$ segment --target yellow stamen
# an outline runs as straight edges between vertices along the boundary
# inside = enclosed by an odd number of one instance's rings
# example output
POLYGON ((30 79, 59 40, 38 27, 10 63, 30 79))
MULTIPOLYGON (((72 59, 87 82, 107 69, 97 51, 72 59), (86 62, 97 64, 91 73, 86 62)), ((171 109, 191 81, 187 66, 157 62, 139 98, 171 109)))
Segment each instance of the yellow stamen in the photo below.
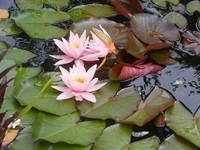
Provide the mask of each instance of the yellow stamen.
POLYGON ((78 43, 74 43, 72 44, 68 47, 72 50, 74 49, 72 48, 77 48, 81 45, 78 43))
POLYGON ((86 79, 82 77, 78 77, 73 80, 75 82, 83 83, 87 80, 86 79))

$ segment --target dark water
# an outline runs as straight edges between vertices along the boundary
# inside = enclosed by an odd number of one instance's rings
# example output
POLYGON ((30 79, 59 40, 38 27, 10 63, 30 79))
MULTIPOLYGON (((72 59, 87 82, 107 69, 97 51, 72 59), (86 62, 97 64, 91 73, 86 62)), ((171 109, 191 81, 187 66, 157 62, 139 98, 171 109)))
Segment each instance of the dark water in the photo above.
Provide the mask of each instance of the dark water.
MULTIPOLYGON (((192 112, 196 111, 200 104, 200 57, 196 56, 192 56, 186 53, 179 51, 181 55, 177 59, 177 63, 173 65, 166 66, 166 68, 160 72, 156 74, 143 76, 133 80, 130 84, 136 87, 137 90, 140 91, 144 99, 145 99, 149 92, 156 86, 163 88, 171 92, 175 99, 182 101, 192 112)), ((55 46, 52 40, 47 41, 31 39, 24 33, 21 34, 14 36, 1 36, 0 39, 15 47, 28 50, 36 54, 37 56, 28 62, 23 65, 26 66, 39 66, 41 65, 44 69, 44 71, 52 71, 56 68, 53 65, 54 61, 47 56, 60 50, 55 46)), ((11 12, 17 11, 17 8, 12 0, 0 0, 0 9, 7 9, 11 12)), ((92 1, 86 0, 84 1, 73 1, 74 5, 86 4, 94 2, 103 3, 107 2, 104 0, 100 1, 100 0, 92 1)), ((155 10, 153 7, 151 10, 155 10)))

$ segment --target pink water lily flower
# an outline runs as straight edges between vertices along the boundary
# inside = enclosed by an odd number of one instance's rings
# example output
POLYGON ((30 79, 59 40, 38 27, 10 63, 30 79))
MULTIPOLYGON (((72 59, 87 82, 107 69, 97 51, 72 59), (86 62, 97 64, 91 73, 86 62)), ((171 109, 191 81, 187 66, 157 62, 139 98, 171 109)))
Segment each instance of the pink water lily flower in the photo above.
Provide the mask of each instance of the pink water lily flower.
POLYGON ((63 100, 75 97, 75 100, 80 101, 81 101, 84 99, 91 102, 96 102, 96 98, 92 92, 93 92, 99 89, 105 85, 107 83, 102 83, 96 84, 98 80, 98 78, 93 78, 94 75, 97 67, 97 65, 92 66, 87 72, 84 67, 80 64, 76 64, 78 65, 74 65, 73 68, 70 68, 69 72, 65 69, 61 67, 60 68, 62 74, 61 77, 66 86, 51 86, 61 92, 63 92, 57 98, 57 100, 63 100))
POLYGON ((90 52, 94 52, 98 54, 96 55, 101 58, 108 56, 106 55, 110 53, 115 53, 115 47, 113 42, 112 41, 111 37, 109 35, 101 25, 99 26, 101 30, 94 28, 93 28, 91 32, 92 38, 93 39, 89 41, 89 50, 90 52))
POLYGON ((94 61, 98 60, 98 59, 97 55, 93 53, 89 53, 86 51, 88 44, 88 39, 86 36, 86 31, 84 31, 80 38, 79 38, 78 34, 74 34, 71 30, 70 33, 69 40, 67 41, 66 39, 62 38, 62 41, 55 39, 54 40, 55 44, 59 47, 64 54, 65 55, 49 55, 52 57, 57 59, 61 59, 54 65, 58 65, 67 64, 73 61, 74 61, 76 65, 78 63, 83 64, 83 61, 94 61))

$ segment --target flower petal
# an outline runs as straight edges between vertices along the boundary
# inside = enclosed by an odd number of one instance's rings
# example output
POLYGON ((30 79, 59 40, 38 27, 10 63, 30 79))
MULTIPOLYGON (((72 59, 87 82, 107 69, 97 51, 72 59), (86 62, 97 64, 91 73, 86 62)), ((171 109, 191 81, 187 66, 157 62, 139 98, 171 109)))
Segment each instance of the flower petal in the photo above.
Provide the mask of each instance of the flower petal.
POLYGON ((95 98, 94 94, 86 92, 84 92, 80 95, 86 100, 94 103, 96 102, 96 96, 95 98))
POLYGON ((108 83, 106 82, 104 83, 97 84, 93 86, 88 89, 87 88, 87 92, 92 92, 97 90, 101 88, 106 84, 108 83))

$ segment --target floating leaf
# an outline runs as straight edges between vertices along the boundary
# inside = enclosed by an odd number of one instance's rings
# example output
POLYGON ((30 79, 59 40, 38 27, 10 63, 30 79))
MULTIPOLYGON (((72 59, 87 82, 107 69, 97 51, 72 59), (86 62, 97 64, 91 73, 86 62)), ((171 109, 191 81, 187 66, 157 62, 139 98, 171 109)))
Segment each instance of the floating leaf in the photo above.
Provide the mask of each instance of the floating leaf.
POLYGON ((76 21, 80 19, 91 17, 102 17, 106 16, 119 14, 119 12, 113 7, 108 5, 96 4, 90 4, 86 5, 83 5, 75 7, 69 10, 68 13, 73 21, 76 21))
POLYGON ((166 3, 168 2, 172 3, 174 5, 178 5, 180 0, 152 0, 155 4, 161 7, 167 8, 165 7, 167 6, 166 3))
POLYGON ((120 121, 120 122, 132 124, 135 124, 139 126, 142 126, 154 118, 161 112, 163 111, 174 103, 174 99, 171 95, 171 94, 164 90, 160 88, 156 87, 155 87, 153 91, 150 94, 145 101, 146 102, 141 102, 141 104, 139 106, 137 111, 135 112, 129 117, 124 120, 120 121))
POLYGON ((165 120, 168 127, 173 130, 176 134, 199 147, 200 147, 199 138, 200 140, 200 110, 199 108, 193 118, 193 116, 180 102, 176 101, 176 103, 171 107, 166 110, 165 116, 165 120))
MULTIPOLYGON (((38 100, 34 105, 33 107, 39 110, 45 111, 51 113, 58 115, 62 115, 70 113, 76 111, 76 109, 74 99, 70 99, 63 101, 57 101, 56 98, 59 94, 57 91, 50 87, 48 87, 45 92, 38 100)), ((46 83, 53 75, 51 74, 44 74, 44 75, 38 78, 36 78, 30 79, 16 86, 13 95, 19 102, 22 106, 24 106, 28 105, 31 101, 40 91, 46 83)), ((60 82, 56 82, 57 84, 60 82)))
POLYGON ((77 111, 69 115, 59 116, 50 115, 42 113, 39 113, 35 122, 33 125, 33 139, 36 140, 42 139, 53 143, 60 142, 65 142, 71 144, 76 144, 86 146, 94 142, 94 141, 102 132, 105 127, 105 122, 103 121, 98 120, 92 121, 88 121, 77 123, 79 121, 80 117, 77 111))
POLYGON ((15 13, 11 18, 15 20, 15 23, 25 31, 30 37, 34 38, 45 39, 45 40, 55 38, 63 37, 66 35, 66 31, 62 29, 55 26, 51 25, 52 24, 69 19, 70 17, 67 13, 60 11, 55 11, 51 9, 47 9, 35 10, 29 9, 27 10, 22 10, 15 13))
POLYGON ((176 135, 172 134, 172 135, 166 138, 161 144, 159 148, 159 150, 199 150, 199 148, 198 148, 189 142, 180 137, 176 135))
POLYGON ((164 19, 168 20, 167 21, 176 25, 180 28, 184 28, 188 23, 187 24, 187 19, 182 15, 176 12, 172 12, 168 13, 165 17, 164 15, 164 19))
POLYGON ((200 12, 200 2, 198 0, 194 0, 190 2, 189 2, 186 6, 187 13, 188 11, 191 15, 192 14, 196 11, 200 12))
POLYGON ((134 65, 133 63, 133 65, 125 63, 118 63, 118 64, 111 68, 108 75, 109 75, 109 79, 114 80, 127 80, 135 78, 139 76, 145 75, 150 73, 154 73, 159 71, 163 69, 163 67, 158 65, 156 65, 152 63, 148 63, 139 65, 134 65))
POLYGON ((128 18, 130 18, 130 16, 136 13, 142 13, 143 11, 143 10, 139 2, 137 1, 139 0, 109 0, 109 2, 117 8, 122 14, 128 18))
POLYGON ((111 126, 110 126, 106 128, 103 132, 97 139, 94 144, 94 150, 127 150, 129 149, 128 146, 130 142, 131 138, 131 134, 133 127, 134 126, 131 126, 123 124, 116 124, 111 126))
POLYGON ((91 29, 94 28, 100 29, 99 26, 100 25, 107 31, 115 45, 120 46, 125 46, 126 41, 127 37, 128 29, 125 25, 111 21, 107 19, 103 18, 90 18, 82 20, 81 20, 74 23, 70 26, 70 30, 71 30, 75 33, 79 33, 77 34, 81 35, 85 29, 86 30, 89 36, 91 29))
POLYGON ((166 21, 166 20, 155 15, 143 13, 139 13, 141 14, 136 14, 132 16, 131 21, 131 28, 134 33, 138 38, 144 42, 149 44, 158 43, 162 43, 162 41, 160 39, 168 40, 174 42, 179 40, 180 38, 180 34, 177 28, 172 24, 166 21))
POLYGON ((47 4, 51 6, 56 9, 59 9, 63 7, 68 6, 69 2, 69 0, 61 0, 57 1, 53 0, 43 0, 45 1, 41 0, 16 0, 15 2, 17 5, 21 10, 26 9, 41 9, 45 3, 46 4, 47 4))
POLYGON ((0 36, 9 35, 20 34, 18 33, 22 32, 22 29, 15 25, 12 20, 8 19, 0 19, 0 36))
POLYGON ((9 145, 8 150, 17 150, 15 149, 22 150, 45 150, 49 149, 54 150, 66 150, 67 147, 67 150, 90 150, 92 146, 93 145, 85 146, 76 145, 72 145, 65 143, 52 143, 44 141, 38 141, 34 142, 32 139, 32 128, 33 127, 29 126, 27 127, 21 131, 17 138, 9 145))
POLYGON ((6 49, 8 46, 5 42, 1 41, 0 42, 0 52, 1 54, 2 50, 6 49))
POLYGON ((159 139, 157 137, 153 136, 148 138, 147 138, 134 142, 130 145, 130 149, 128 150, 142 150, 146 149, 151 150, 158 150, 159 146, 159 139))
POLYGON ((115 82, 111 82, 106 85, 96 92, 95 94, 97 101, 96 103, 92 103, 85 101, 76 104, 82 116, 90 118, 99 118, 104 120, 110 118, 116 120, 120 120, 125 118, 130 115, 134 112, 138 105, 140 101, 140 95, 132 88, 134 87, 125 88, 116 93, 119 87, 119 83, 115 82))

